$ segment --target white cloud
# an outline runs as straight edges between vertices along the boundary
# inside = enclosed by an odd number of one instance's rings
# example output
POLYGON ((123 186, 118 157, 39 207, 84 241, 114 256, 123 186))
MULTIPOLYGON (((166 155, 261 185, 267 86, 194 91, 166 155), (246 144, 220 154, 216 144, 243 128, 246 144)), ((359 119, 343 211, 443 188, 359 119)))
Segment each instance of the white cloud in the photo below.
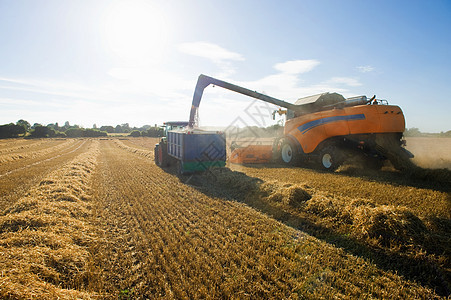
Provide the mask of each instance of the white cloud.
POLYGON ((205 58, 217 63, 217 62, 228 61, 243 61, 244 57, 240 54, 235 52, 230 51, 218 45, 212 43, 206 42, 192 42, 190 43, 184 43, 179 45, 179 50, 184 53, 205 58))
POLYGON ((369 65, 365 66, 358 66, 357 68, 359 72, 365 73, 370 72, 374 70, 374 67, 373 67, 369 65))
POLYGON ((245 61, 244 57, 240 54, 226 49, 216 44, 212 43, 199 41, 199 42, 184 43, 179 45, 179 51, 183 53, 204 58, 209 60, 219 67, 221 71, 217 76, 222 78, 226 78, 235 73, 235 68, 232 63, 238 61, 245 61))
POLYGON ((99 101, 119 101, 118 97, 109 89, 105 87, 97 87, 89 86, 85 84, 67 81, 63 81, 54 79, 45 79, 47 80, 24 78, 12 78, 0 77, 0 89, 22 92, 30 92, 42 95, 51 95, 70 98, 89 99, 99 101))
POLYGON ((237 84, 248 88, 254 90, 261 92, 288 102, 294 102, 299 98, 326 92, 332 92, 345 93, 349 90, 342 85, 351 86, 357 86, 361 84, 356 79, 341 77, 337 77, 314 84, 305 85, 300 74, 308 72, 320 64, 319 60, 311 59, 309 60, 295 60, 278 63, 273 66, 277 72, 254 81, 238 82, 237 84))
POLYGON ((283 73, 290 74, 298 74, 305 73, 310 71, 318 65, 321 63, 317 60, 311 59, 313 60, 294 60, 276 64, 274 67, 277 70, 283 73))
POLYGON ((363 85, 357 80, 358 79, 347 77, 333 77, 330 81, 331 83, 336 84, 343 84, 354 87, 363 85))

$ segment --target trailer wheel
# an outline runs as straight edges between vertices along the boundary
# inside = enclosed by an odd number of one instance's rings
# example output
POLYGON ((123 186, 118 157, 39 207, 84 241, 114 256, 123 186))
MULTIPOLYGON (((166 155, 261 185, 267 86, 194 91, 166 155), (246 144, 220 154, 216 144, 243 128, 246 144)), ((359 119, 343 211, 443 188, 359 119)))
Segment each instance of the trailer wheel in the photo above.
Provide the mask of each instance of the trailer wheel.
POLYGON ((183 169, 182 162, 179 160, 178 159, 176 164, 177 166, 177 173, 180 177, 180 175, 184 175, 184 171, 183 169))
POLYGON ((169 157, 167 153, 167 149, 165 144, 159 144, 158 147, 158 166, 163 167, 167 167, 168 165, 168 163, 169 157))
POLYGON ((298 156, 296 150, 296 149, 289 140, 285 140, 282 145, 280 153, 280 156, 283 163, 289 165, 295 165, 297 161, 298 156))
POLYGON ((343 160, 342 156, 339 150, 335 147, 329 146, 330 147, 326 147, 320 151, 319 159, 319 163, 320 167, 324 170, 330 171, 334 171, 335 170, 342 164, 343 160))
POLYGON ((157 145, 159 144, 155 145, 154 152, 154 160, 155 164, 159 166, 160 165, 159 158, 159 145, 157 145))

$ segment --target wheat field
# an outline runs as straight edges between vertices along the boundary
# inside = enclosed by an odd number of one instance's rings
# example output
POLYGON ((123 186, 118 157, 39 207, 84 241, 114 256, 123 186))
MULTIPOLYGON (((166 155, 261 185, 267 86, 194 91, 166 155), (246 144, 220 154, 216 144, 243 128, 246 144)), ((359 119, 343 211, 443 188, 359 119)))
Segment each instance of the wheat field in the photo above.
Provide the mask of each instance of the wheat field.
POLYGON ((152 138, 106 138, 102 139, 5 140, 0 143, 0 285, 0 298, 9 299, 322 299, 388 298, 393 299, 434 299, 450 297, 451 205, 449 171, 445 169, 424 172, 407 176, 387 167, 377 172, 361 169, 353 165, 343 166, 334 173, 325 173, 310 167, 289 168, 275 165, 233 166, 191 176, 175 176, 175 170, 158 168, 153 161, 153 147, 157 140, 152 138))

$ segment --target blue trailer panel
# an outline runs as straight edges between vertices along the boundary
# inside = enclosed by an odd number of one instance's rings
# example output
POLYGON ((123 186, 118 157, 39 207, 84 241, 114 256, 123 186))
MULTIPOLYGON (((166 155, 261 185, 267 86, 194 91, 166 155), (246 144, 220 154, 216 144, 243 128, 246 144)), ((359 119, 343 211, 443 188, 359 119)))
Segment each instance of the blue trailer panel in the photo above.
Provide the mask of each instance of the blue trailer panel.
POLYGON ((221 133, 201 131, 169 131, 167 135, 168 149, 168 154, 178 160, 179 162, 182 173, 202 171, 212 167, 221 167, 225 166, 226 156, 226 142, 225 135, 221 133))

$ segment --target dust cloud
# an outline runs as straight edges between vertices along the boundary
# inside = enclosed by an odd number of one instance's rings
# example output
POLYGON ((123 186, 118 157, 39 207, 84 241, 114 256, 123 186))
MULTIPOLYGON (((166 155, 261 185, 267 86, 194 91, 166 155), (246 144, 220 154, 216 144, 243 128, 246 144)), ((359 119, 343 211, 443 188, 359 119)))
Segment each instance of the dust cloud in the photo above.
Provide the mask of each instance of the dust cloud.
POLYGON ((451 170, 451 138, 443 138, 421 137, 406 137, 407 143, 407 149, 415 155, 413 162, 417 165, 424 168, 446 168, 451 170))

